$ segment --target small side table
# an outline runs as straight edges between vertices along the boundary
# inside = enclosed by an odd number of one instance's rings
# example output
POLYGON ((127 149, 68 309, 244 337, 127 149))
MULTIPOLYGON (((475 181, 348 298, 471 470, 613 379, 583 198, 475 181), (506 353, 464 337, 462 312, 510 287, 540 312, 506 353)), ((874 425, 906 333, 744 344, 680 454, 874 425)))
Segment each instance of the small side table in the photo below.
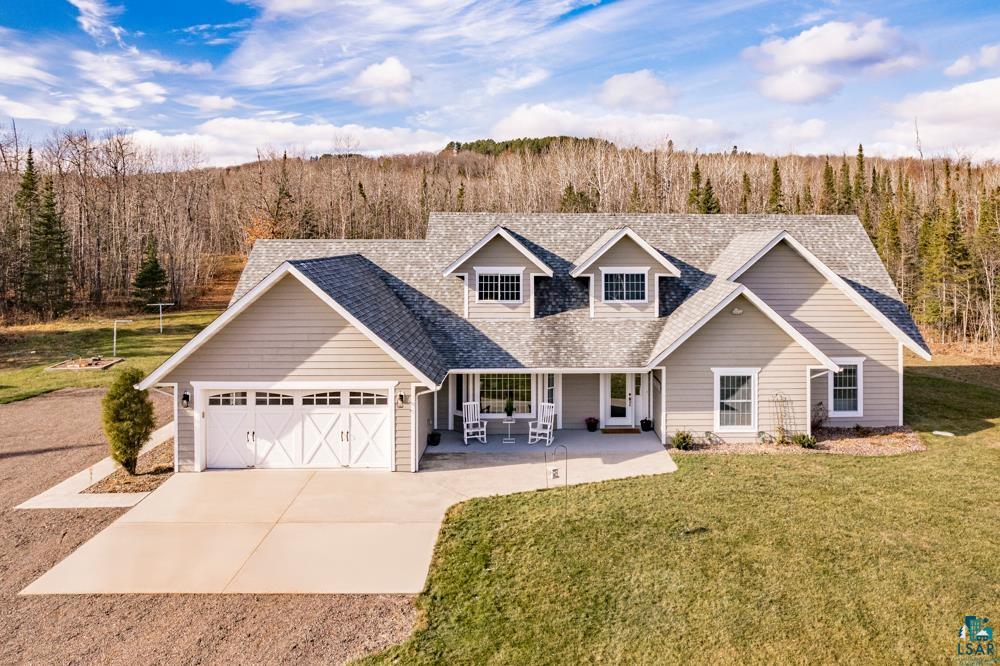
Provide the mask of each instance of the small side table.
POLYGON ((507 435, 502 440, 502 444, 513 444, 517 442, 511 433, 511 427, 516 421, 512 419, 505 419, 501 422, 506 425, 507 429, 507 435))

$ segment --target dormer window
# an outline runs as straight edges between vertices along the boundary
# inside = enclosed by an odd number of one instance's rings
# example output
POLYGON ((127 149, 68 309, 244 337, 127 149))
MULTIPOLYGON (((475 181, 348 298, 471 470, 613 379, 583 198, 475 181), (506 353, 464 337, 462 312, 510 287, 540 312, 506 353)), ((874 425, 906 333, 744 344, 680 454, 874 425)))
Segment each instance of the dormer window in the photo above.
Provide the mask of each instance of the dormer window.
POLYGON ((647 278, 648 268, 618 268, 610 267, 601 269, 603 277, 603 301, 610 303, 645 303, 647 299, 647 278))
POLYGON ((477 279, 477 301, 482 302, 509 303, 522 303, 522 274, 524 269, 520 267, 504 268, 485 268, 475 267, 477 279))

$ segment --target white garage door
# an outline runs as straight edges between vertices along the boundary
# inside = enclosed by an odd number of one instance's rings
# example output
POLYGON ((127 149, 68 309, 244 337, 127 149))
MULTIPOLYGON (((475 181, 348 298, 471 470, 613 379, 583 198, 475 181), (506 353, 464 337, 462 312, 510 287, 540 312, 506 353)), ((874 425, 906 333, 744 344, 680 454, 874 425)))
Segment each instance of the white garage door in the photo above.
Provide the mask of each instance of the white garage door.
POLYGON ((318 392, 283 392, 243 391, 210 393, 206 412, 207 468, 331 468, 338 467, 387 468, 391 465, 392 424, 388 394, 384 391, 335 390, 318 392))

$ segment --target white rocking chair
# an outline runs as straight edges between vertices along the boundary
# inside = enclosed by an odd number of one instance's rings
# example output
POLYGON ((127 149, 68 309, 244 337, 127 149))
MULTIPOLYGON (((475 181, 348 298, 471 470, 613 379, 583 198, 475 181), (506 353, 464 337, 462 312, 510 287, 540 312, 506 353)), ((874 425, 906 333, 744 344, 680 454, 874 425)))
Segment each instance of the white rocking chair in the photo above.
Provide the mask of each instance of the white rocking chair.
POLYGON ((479 402, 465 402, 463 405, 463 437, 465 445, 468 446, 470 439, 478 439, 481 443, 486 444, 486 422, 481 419, 479 402))
POLYGON ((534 443, 538 441, 544 441, 546 446, 550 446, 554 440, 554 431, 555 405, 551 403, 540 403, 539 408, 539 417, 537 421, 533 421, 529 423, 529 430, 528 443, 534 443))

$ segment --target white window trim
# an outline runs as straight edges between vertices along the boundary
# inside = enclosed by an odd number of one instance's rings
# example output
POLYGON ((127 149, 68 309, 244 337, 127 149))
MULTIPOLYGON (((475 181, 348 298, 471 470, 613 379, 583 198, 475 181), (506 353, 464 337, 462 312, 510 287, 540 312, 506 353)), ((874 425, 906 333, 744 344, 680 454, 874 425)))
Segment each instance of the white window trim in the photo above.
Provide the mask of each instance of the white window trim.
POLYGON ((712 368, 713 376, 713 425, 715 433, 751 433, 756 434, 758 430, 758 410, 759 406, 758 393, 759 376, 760 368, 712 368), (720 426, 720 411, 719 407, 721 398, 719 382, 720 376, 732 376, 735 375, 748 375, 752 377, 752 424, 748 426, 720 426))
POLYGON ((648 274, 651 267, 620 267, 608 266, 599 268, 601 275, 601 282, 602 302, 609 303, 642 304, 649 302, 649 285, 648 274), (604 279, 605 274, 620 274, 625 275, 630 274, 634 275, 639 274, 643 275, 644 285, 644 299, 608 299, 605 288, 606 287, 604 279))
MULTIPOLYGON (((538 381, 538 375, 532 373, 529 385, 531 394, 530 399, 531 408, 529 413, 521 413, 515 412, 512 418, 518 420, 535 419, 537 412, 537 407, 539 392, 537 387, 538 381)), ((480 380, 481 374, 525 374, 506 371, 497 371, 493 372, 485 372, 467 376, 476 390, 471 394, 475 397, 475 401, 480 402, 480 380)), ((506 413, 490 413, 480 412, 480 418, 484 420, 502 420, 507 418, 506 413)), ((467 387, 470 382, 467 379, 467 387)))
POLYGON ((526 267, 473 267, 476 276, 475 299, 476 303, 522 304, 524 301, 525 281, 524 272, 526 267), (498 275, 511 275, 516 274, 520 275, 519 298, 515 300, 480 300, 479 295, 479 286, 478 281, 481 276, 498 275))
POLYGON ((828 417, 832 418, 849 417, 863 417, 864 413, 863 388, 864 386, 863 378, 865 357, 832 357, 832 360, 843 369, 843 365, 856 365, 858 370, 857 373, 858 395, 858 410, 852 411, 834 411, 833 391, 834 387, 834 373, 830 372, 828 376, 828 417))

